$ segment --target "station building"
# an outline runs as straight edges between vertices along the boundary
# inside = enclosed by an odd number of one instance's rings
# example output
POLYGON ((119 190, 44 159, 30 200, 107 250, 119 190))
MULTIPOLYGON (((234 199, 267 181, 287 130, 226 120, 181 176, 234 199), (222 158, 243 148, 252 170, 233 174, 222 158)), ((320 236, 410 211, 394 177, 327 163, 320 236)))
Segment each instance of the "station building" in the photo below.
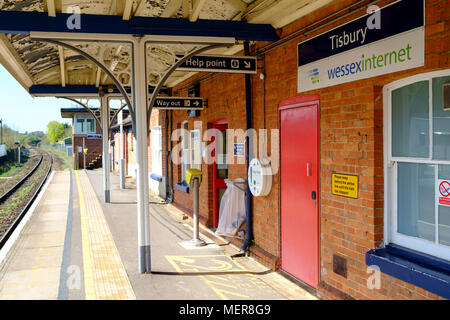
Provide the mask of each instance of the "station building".
MULTIPOLYGON (((449 296, 450 230, 450 207, 439 199, 439 184, 450 179, 450 122, 449 97, 450 13, 446 0, 377 1, 378 11, 363 1, 336 0, 277 30, 281 39, 274 43, 257 42, 236 55, 257 56, 258 72, 250 76, 250 100, 246 101, 246 74, 198 73, 189 76, 172 88, 171 96, 201 96, 208 105, 198 113, 181 110, 154 110, 149 141, 149 169, 167 183, 166 197, 178 208, 191 215, 193 199, 185 178, 185 170, 190 167, 201 169, 203 177, 200 187, 200 222, 213 230, 217 227, 220 200, 226 187, 225 179, 247 178, 246 160, 241 147, 246 144, 245 134, 211 136, 207 130, 213 128, 218 132, 234 129, 245 133, 247 129, 246 116, 251 118, 251 127, 257 131, 252 157, 269 158, 273 175, 272 186, 269 195, 251 198, 251 242, 247 247, 251 255, 264 264, 285 274, 325 299, 438 299, 449 296), (216 145, 215 161, 209 165, 204 158, 210 145, 216 145), (182 161, 169 161, 177 155, 182 161)), ((238 246, 243 245, 240 239, 232 239, 238 246)), ((127 151, 133 150, 128 141, 127 151)))
MULTIPOLYGON (((81 107, 79 108, 61 108, 61 117, 72 119, 72 145, 73 169, 84 168, 85 164, 87 169, 92 169, 102 167, 102 132, 99 119, 100 115, 100 112, 98 108, 91 108, 91 111, 81 107)), ((114 115, 115 110, 111 109, 110 113, 111 119, 114 115)), ((126 116, 129 112, 127 110, 123 110, 123 114, 126 116)), ((118 120, 113 120, 113 126, 117 121, 118 120)))

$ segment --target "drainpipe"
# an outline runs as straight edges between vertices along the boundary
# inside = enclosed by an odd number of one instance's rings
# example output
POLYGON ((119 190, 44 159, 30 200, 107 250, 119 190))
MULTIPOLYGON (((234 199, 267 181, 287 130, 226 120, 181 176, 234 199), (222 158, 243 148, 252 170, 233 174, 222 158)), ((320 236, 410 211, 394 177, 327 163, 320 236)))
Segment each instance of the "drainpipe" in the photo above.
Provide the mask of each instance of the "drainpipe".
POLYGON ((171 117, 168 116, 171 114, 171 110, 166 110, 165 113, 165 159, 166 167, 165 165, 166 183, 166 202, 170 203, 173 201, 172 178, 171 154, 171 150, 169 150, 171 135, 171 117))
MULTIPOLYGON (((251 94, 251 81, 250 74, 245 74, 245 86, 246 108, 246 128, 247 132, 246 139, 246 156, 247 172, 248 172, 250 160, 250 153, 252 150, 250 147, 250 137, 248 131, 252 126, 252 117, 251 94)), ((240 250, 244 253, 250 242, 252 239, 252 195, 249 187, 249 183, 247 180, 246 199, 246 238, 240 250)), ((246 56, 250 54, 249 46, 249 42, 245 40, 244 45, 244 53, 246 56)))

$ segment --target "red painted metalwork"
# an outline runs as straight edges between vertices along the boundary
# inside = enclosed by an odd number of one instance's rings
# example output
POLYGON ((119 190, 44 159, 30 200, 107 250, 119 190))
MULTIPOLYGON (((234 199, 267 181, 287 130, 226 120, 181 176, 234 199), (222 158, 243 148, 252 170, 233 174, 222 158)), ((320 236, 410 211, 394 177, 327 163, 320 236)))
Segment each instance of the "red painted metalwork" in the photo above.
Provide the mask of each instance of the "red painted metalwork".
POLYGON ((308 95, 303 95, 285 100, 279 105, 280 119, 280 161, 281 165, 280 172, 280 178, 281 238, 281 268, 302 281, 316 288, 319 281, 319 124, 319 105, 318 96, 308 95))
MULTIPOLYGON (((214 148, 212 152, 212 156, 214 157, 214 161, 212 165, 213 167, 213 227, 216 228, 218 227, 219 216, 218 189, 227 188, 224 178, 219 178, 217 173, 216 152, 216 136, 214 136, 214 148)), ((219 130, 224 134, 224 137, 226 137, 226 131, 228 127, 228 123, 226 119, 222 119, 214 122, 212 128, 219 130)))

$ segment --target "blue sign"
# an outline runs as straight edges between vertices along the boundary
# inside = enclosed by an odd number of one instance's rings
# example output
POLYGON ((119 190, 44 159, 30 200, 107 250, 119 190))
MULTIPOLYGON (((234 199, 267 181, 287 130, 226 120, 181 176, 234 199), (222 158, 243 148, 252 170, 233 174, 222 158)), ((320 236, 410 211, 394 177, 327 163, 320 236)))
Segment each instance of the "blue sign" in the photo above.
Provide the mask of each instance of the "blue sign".
POLYGON ((368 28, 368 19, 372 15, 368 14, 315 37, 298 44, 298 65, 299 67, 346 51, 373 43, 377 41, 391 37, 416 28, 424 26, 424 0, 409 0, 407 1, 399 1, 381 8, 379 12, 380 18, 380 28, 368 28))
POLYGON ((100 134, 88 134, 87 137, 89 139, 102 139, 102 135, 100 134))
POLYGON ((243 157, 245 156, 245 143, 234 143, 234 150, 233 152, 234 156, 243 157))

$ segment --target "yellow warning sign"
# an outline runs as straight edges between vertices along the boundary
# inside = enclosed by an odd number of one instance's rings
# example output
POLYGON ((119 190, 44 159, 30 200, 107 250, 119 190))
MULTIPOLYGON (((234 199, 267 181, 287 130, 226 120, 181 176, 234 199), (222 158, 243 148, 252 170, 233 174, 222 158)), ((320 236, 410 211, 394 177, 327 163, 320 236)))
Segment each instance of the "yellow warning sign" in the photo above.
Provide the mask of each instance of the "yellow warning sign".
POLYGON ((354 198, 358 198, 358 176, 338 174, 332 174, 332 194, 347 197, 354 198))

